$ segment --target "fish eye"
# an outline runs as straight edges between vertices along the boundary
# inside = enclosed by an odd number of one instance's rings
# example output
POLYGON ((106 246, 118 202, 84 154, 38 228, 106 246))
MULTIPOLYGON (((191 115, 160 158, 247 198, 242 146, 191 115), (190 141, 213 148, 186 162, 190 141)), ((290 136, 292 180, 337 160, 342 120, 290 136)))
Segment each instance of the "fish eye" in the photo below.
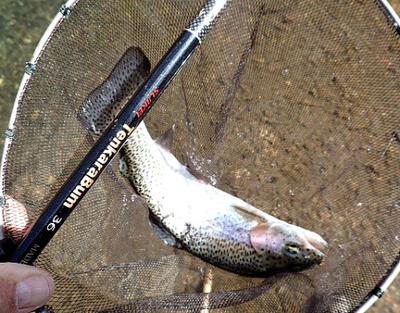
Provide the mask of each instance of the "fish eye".
POLYGON ((299 245, 295 243, 289 243, 285 245, 286 251, 290 253, 291 254, 296 254, 300 253, 300 249, 301 250, 299 245))

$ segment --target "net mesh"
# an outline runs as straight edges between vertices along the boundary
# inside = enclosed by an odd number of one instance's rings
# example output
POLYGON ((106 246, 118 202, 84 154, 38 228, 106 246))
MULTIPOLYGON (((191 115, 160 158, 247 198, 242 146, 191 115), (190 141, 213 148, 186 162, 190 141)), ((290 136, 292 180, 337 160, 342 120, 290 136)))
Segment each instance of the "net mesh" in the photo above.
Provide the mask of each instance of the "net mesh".
MULTIPOLYGON (((304 272, 273 275, 264 279, 236 275, 211 266, 183 251, 165 246, 149 227, 147 208, 124 181, 114 166, 108 169, 88 193, 35 263, 53 274, 56 281, 56 293, 49 304, 55 312, 206 312, 350 312, 361 304, 399 258, 400 191, 399 187, 400 155, 400 109, 398 105, 400 82, 399 37, 376 1, 283 1, 243 0, 232 1, 221 19, 170 86, 145 120, 154 139, 175 124, 176 136, 172 151, 182 163, 191 164, 222 189, 245 200, 277 217, 315 231, 328 240, 330 247, 324 264, 304 272), (206 274, 213 273, 211 294, 202 293, 206 274)), ((29 220, 33 222, 95 142, 79 120, 76 115, 88 95, 105 80, 125 51, 132 46, 140 47, 154 66, 203 5, 204 1, 118 1, 89 0, 77 2, 68 18, 55 29, 18 104, 14 138, 8 148, 3 180, 4 194, 26 206, 29 220)), ((6 222, 19 212, 10 203, 5 210, 6 222)))

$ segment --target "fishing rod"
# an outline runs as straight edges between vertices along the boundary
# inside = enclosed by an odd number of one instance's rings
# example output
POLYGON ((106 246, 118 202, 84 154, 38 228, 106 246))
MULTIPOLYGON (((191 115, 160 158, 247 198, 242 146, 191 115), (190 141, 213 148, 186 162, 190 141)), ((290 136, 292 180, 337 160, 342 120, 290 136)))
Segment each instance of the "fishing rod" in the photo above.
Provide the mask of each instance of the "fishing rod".
POLYGON ((26 264, 32 264, 81 200, 97 179, 102 172, 112 160, 163 92, 168 86, 184 64, 211 29, 218 18, 230 0, 208 0, 198 15, 183 32, 153 70, 149 77, 135 93, 110 125, 105 131, 66 182, 60 189, 37 220, 19 245, 11 255, 8 261, 26 264))

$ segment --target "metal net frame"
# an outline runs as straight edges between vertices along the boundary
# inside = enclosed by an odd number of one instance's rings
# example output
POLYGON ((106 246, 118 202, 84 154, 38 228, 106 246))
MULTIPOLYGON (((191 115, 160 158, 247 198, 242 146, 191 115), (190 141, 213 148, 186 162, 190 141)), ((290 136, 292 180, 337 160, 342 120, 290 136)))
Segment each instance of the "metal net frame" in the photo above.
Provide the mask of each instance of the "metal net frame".
MULTIPOLYGON (((164 246, 148 226, 146 208, 121 177, 115 164, 103 175, 38 260, 37 265, 51 272, 56 279, 57 291, 49 305, 57 312, 96 311, 109 312, 156 311, 179 312, 197 312, 202 309, 216 312, 364 312, 379 298, 400 271, 399 246, 399 202, 398 179, 400 142, 398 97, 400 68, 399 19, 386 1, 341 1, 333 4, 320 1, 260 1, 233 1, 231 8, 177 78, 146 120, 154 138, 175 123, 178 130, 173 152, 182 162, 191 163, 223 189, 242 198, 279 217, 315 230, 325 235, 331 244, 325 264, 306 272, 281 274, 260 279, 237 276, 210 266, 186 253, 164 246), (205 294, 201 289, 210 270, 213 274, 213 292, 205 294)), ((142 4, 138 1, 81 1, 67 1, 46 31, 26 69, 15 103, 7 132, 1 170, 1 199, 4 212, 4 227, 17 225, 20 207, 16 200, 28 209, 26 219, 32 222, 95 142, 76 116, 86 96, 103 81, 124 51, 131 46, 140 46, 154 65, 202 5, 203 1, 155 1, 142 4)))

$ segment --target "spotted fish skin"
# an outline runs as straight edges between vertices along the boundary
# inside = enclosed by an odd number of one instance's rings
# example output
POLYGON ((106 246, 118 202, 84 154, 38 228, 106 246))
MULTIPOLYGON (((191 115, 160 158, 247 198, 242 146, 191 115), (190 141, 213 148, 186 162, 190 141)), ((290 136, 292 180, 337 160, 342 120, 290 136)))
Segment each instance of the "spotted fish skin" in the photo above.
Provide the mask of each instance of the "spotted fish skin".
POLYGON ((149 60, 139 48, 131 47, 124 54, 120 59, 110 74, 101 85, 92 91, 86 99, 77 116, 89 130, 95 135, 100 135, 107 127, 121 109, 122 106, 129 98, 137 88, 145 79, 148 75, 151 66, 149 60), (106 105, 108 104, 116 104, 114 105, 106 105))
POLYGON ((198 179, 167 150, 155 143, 142 123, 128 141, 124 148, 122 158, 124 174, 144 199, 156 220, 174 237, 181 243, 184 249, 215 265, 240 274, 263 276, 281 270, 295 270, 307 268, 322 261, 323 255, 319 250, 326 246, 326 242, 317 234, 277 219, 254 207, 242 200, 198 179))
MULTIPOLYGON (((321 251, 327 244, 318 234, 280 220, 225 192, 197 178, 166 149, 152 139, 145 126, 142 122, 130 137, 121 151, 120 169, 122 173, 146 202, 150 211, 152 218, 166 234, 178 242, 180 247, 210 263, 233 272, 248 275, 264 276, 276 271, 304 269, 321 262, 324 256, 321 251)), ((86 124, 94 134, 102 133, 123 105, 112 97, 93 92, 83 105, 82 116, 86 124)), ((147 68, 139 66, 137 61, 146 57, 121 59, 108 79, 112 81, 128 81, 132 74, 119 70, 121 62, 130 62, 137 75, 144 78, 149 74, 147 68)), ((107 80, 97 89, 107 91, 103 86, 108 84, 107 80)), ((126 98, 125 93, 121 92, 120 98, 126 98)), ((121 87, 120 90, 129 90, 121 87)))

